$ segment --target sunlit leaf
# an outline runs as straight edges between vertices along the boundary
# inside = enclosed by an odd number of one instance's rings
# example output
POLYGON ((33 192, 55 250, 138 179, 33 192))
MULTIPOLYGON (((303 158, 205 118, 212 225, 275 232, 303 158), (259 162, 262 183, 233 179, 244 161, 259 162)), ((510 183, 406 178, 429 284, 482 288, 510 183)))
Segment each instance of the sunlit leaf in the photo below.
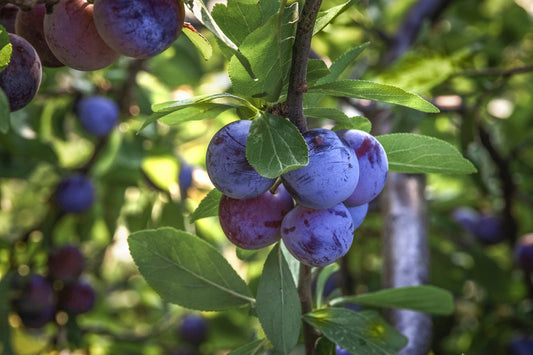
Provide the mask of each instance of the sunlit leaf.
POLYGON ((196 209, 191 215, 191 223, 203 218, 209 217, 218 216, 218 209, 220 201, 222 194, 218 189, 212 189, 202 200, 199 205, 196 209))

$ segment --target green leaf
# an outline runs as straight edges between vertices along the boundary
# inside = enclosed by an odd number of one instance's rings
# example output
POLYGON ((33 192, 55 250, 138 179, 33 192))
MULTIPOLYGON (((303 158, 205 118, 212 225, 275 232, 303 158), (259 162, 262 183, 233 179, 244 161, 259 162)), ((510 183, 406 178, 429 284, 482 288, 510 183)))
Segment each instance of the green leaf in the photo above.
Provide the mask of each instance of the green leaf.
POLYGON ((282 243, 284 242, 280 243, 280 248, 288 265, 290 271, 292 275, 294 284, 298 284, 299 278, 300 263, 289 251, 286 247, 284 243, 282 243))
POLYGON ((359 46, 351 49, 346 52, 336 59, 329 68, 330 74, 323 78, 318 81, 318 84, 323 84, 336 81, 347 68, 350 67, 355 60, 363 51, 369 44, 369 41, 359 46))
POLYGON ((253 120, 247 140, 246 149, 246 156, 249 162, 260 175, 269 178, 276 178, 282 174, 308 164, 308 147, 298 129, 287 119, 265 112, 264 112, 253 120))
POLYGON ((8 100, 3 90, 0 87, 0 132, 4 134, 8 132, 10 125, 10 109, 8 100))
POLYGON ((476 169, 470 161, 464 158, 461 154, 454 146, 447 142, 431 137, 422 135, 403 133, 392 134, 379 136, 376 137, 383 146, 387 154, 389 165, 389 170, 404 173, 432 173, 455 174, 468 174, 475 173, 476 169))
POLYGON ((439 109, 419 96, 415 94, 407 92, 397 87, 363 80, 341 80, 334 82, 316 85, 309 88, 307 93, 318 93, 328 95, 344 97, 349 97, 361 99, 373 100, 401 105, 421 111, 431 113, 438 113, 439 109))
POLYGON ((291 349, 297 344, 299 336, 301 324, 301 308, 298 293, 290 271, 281 251, 278 244, 272 250, 266 260, 258 287, 256 311, 260 322, 266 335, 275 348, 283 354, 288 354, 291 349))
POLYGON ((248 261, 254 259, 258 254, 261 250, 260 249, 252 250, 243 249, 238 247, 236 247, 236 254, 239 259, 244 261, 248 261))
POLYGON ((242 346, 230 352, 228 355, 256 355, 260 354, 266 341, 265 339, 259 339, 252 342, 242 346))
POLYGON ((11 328, 8 321, 8 317, 11 311, 9 294, 11 290, 12 273, 7 273, 0 281, 0 344, 3 344, 0 346, 1 354, 4 355, 11 355, 14 353, 11 344, 11 328))
POLYGON ((188 38, 199 51, 202 56, 204 60, 210 59, 212 55, 212 47, 208 40, 191 26, 191 27, 184 26, 182 31, 184 35, 188 38))
POLYGON ((245 99, 231 94, 225 93, 219 93, 215 94, 210 94, 197 96, 190 98, 180 100, 163 102, 161 103, 153 104, 151 108, 153 112, 170 112, 178 110, 188 106, 196 105, 211 102, 220 99, 226 99, 226 101, 231 101, 242 106, 248 107, 252 107, 252 104, 245 99))
POLYGON ((222 255, 211 245, 194 235, 168 227, 155 230, 145 230, 131 234, 128 239, 131 254, 140 272, 147 282, 164 300, 188 308, 206 311, 215 311, 224 310, 253 303, 254 301, 246 284, 238 275, 222 255))
POLYGON ((330 305, 336 305, 342 303, 354 303, 362 306, 409 309, 409 310, 442 315, 447 315, 453 313, 454 309, 453 295, 449 291, 433 286, 423 285, 421 286, 415 286, 387 289, 374 292, 351 296, 337 298, 330 301, 330 305))
POLYGON ((359 355, 388 355, 397 354, 407 343, 407 339, 386 322, 376 311, 368 311, 356 312, 346 309, 332 307, 332 308, 321 309, 304 315, 304 320, 311 325, 321 331, 324 336, 333 342, 338 344, 343 348, 352 353, 359 355))
POLYGON ((218 209, 220 201, 222 194, 219 190, 213 188, 202 200, 199 205, 196 209, 191 215, 190 223, 192 223, 200 219, 208 217, 218 216, 218 209))
POLYGON ((348 117, 343 111, 333 108, 311 107, 313 108, 304 108, 304 116, 319 119, 330 119, 340 124, 334 128, 335 130, 342 129, 357 129, 362 130, 366 132, 370 132, 372 126, 370 121, 366 118, 362 116, 348 117))
POLYGON ((330 71, 324 62, 324 61, 317 59, 309 59, 307 69, 307 86, 312 85, 319 80, 324 77, 329 75, 330 71))
POLYGON ((317 342, 316 351, 316 355, 336 355, 336 349, 335 344, 328 339, 324 337, 321 337, 317 342))
POLYGON ((12 52, 12 46, 9 40, 9 36, 7 31, 4 27, 0 25, 0 72, 4 70, 6 68, 10 61, 12 52))
POLYGON ((339 266, 336 262, 327 266, 321 270, 317 280, 316 289, 316 300, 317 308, 321 308, 323 304, 323 295, 324 287, 329 277, 335 272, 339 270, 339 266))
POLYGON ((313 31, 313 36, 319 32, 330 23, 339 15, 351 6, 351 5, 357 1, 350 0, 345 3, 331 8, 325 11, 322 11, 318 13, 313 31))

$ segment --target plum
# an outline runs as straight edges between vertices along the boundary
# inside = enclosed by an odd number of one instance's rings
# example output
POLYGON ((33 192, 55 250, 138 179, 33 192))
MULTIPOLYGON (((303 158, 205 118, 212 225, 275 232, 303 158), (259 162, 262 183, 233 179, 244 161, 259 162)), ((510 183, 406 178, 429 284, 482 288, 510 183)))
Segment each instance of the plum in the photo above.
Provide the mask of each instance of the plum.
POLYGON ((505 234, 503 228, 503 219, 499 216, 487 213, 480 213, 472 208, 464 207, 460 207, 453 211, 453 219, 467 232, 475 237, 480 242, 485 245, 493 245, 502 242, 505 238, 505 234))
POLYGON ((76 70, 89 71, 105 68, 115 62, 121 55, 109 47, 101 38, 96 29, 93 18, 93 5, 84 0, 61 0, 54 5, 52 13, 46 13, 44 20, 44 35, 50 49, 60 62, 76 70))
POLYGON ((67 285, 59 292, 58 303, 58 308, 71 314, 76 315, 88 312, 93 308, 95 301, 95 292, 91 285, 82 280, 77 280, 77 282, 71 285, 67 285))
POLYGON ((36 4, 30 11, 19 11, 16 17, 15 26, 15 33, 24 38, 33 46, 38 54, 43 66, 55 68, 65 66, 55 56, 50 49, 44 37, 44 19, 46 12, 46 6, 42 4, 36 4))
POLYGON ((187 315, 183 320, 179 328, 179 333, 182 339, 189 343, 197 346, 206 340, 207 336, 207 325, 206 321, 203 316, 191 315, 187 315))
POLYGON ((346 350, 342 348, 337 344, 336 347, 336 355, 352 355, 352 353, 351 353, 346 350))
POLYGON ((0 74, 0 85, 7 97, 11 111, 16 111, 26 106, 33 98, 36 94, 40 86, 42 77, 42 66, 38 54, 28 41, 21 37, 15 34, 9 33, 9 39, 12 46, 12 54, 11 59, 8 65, 0 74))
POLYGON ((533 272, 533 233, 529 233, 521 237, 518 241, 514 249, 514 255, 517 262, 520 267, 524 270, 528 272, 533 272))
POLYGON ((93 185, 89 178, 85 175, 81 174, 76 174, 62 180, 58 185, 55 192, 55 198, 58 205, 64 212, 73 213, 81 212, 89 208, 93 204, 95 193, 93 185))
POLYGON ((117 122, 119 117, 119 107, 114 101, 102 96, 97 95, 95 96, 85 97, 79 100, 76 105, 76 112, 80 122, 84 129, 91 134, 100 137, 107 135, 110 132, 117 122))
POLYGON ((192 184, 193 180, 193 167, 185 161, 181 159, 180 169, 178 177, 178 180, 181 198, 184 199, 187 197, 187 193, 192 184))
POLYGON ((258 174, 256 170, 250 165, 246 157, 246 146, 247 136, 251 125, 251 121, 245 120, 240 120, 231 122, 220 129, 212 138, 207 148, 206 161, 206 168, 210 179, 217 189, 227 196, 236 199, 247 199, 259 196, 268 190, 275 183, 275 179, 266 178, 258 174))
POLYGON ((362 205, 373 200, 384 188, 388 172, 388 161, 386 153, 383 147, 375 137, 364 131, 351 129, 353 130, 340 130, 336 132, 343 139, 352 147, 356 154, 359 165, 359 180, 354 191, 344 202, 346 206, 350 207, 362 205))
POLYGON ((278 241, 281 237, 280 230, 283 217, 293 208, 294 204, 292 198, 281 184, 277 189, 275 194, 268 191, 257 197, 249 199, 236 199, 223 195, 219 205, 219 218, 220 224, 227 238, 234 244, 243 249, 257 249, 265 247, 278 241))
POLYGON ((361 206, 347 207, 347 208, 352 218, 354 226, 354 229, 356 229, 361 225, 365 218, 367 214, 369 206, 367 202, 366 204, 360 205, 361 206))
POLYGON ((17 13, 19 12, 19 8, 17 6, 10 4, 5 4, 7 5, 0 6, 0 25, 4 26, 5 29, 10 33, 15 33, 15 24, 17 13))
POLYGON ((184 9, 182 0, 94 0, 94 20, 99 34, 110 47, 123 55, 136 58, 149 58, 162 52, 170 46, 177 38, 181 32, 184 21, 184 9))
POLYGON ((13 308, 18 314, 25 326, 29 328, 39 328, 43 326, 52 319, 55 313, 57 300, 51 284, 46 278, 38 274, 31 274, 26 277, 16 280, 15 290, 17 296, 13 301, 13 308))
POLYGON ((514 338, 509 345, 509 354, 512 355, 529 355, 533 354, 533 339, 531 338, 526 337, 522 336, 517 336, 519 337, 514 338))
POLYGON ((48 275, 50 279, 62 281, 66 283, 73 283, 79 278, 85 266, 85 260, 79 248, 73 245, 66 245, 53 250, 49 253, 48 260, 48 275))
POLYGON ((354 190, 359 180, 359 168, 356 155, 351 147, 337 136, 333 131, 325 129, 313 129, 302 133, 309 149, 309 164, 305 166, 281 175, 282 182, 295 200, 304 206, 317 209, 326 209, 335 206, 348 198, 354 190))
POLYGON ((284 217, 281 227, 282 240, 287 248, 296 259, 309 266, 325 266, 331 264, 347 253, 353 241, 354 227, 350 213, 344 205, 341 203, 331 208, 325 209, 314 209, 299 205, 295 207, 284 217))

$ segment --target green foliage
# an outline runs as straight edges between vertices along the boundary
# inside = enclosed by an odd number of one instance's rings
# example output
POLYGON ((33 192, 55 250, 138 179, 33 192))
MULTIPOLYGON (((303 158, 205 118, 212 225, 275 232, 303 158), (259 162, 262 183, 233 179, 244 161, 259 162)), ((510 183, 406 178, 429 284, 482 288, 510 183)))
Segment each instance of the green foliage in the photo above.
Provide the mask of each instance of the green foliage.
POLYGON ((258 339, 248 344, 242 346, 230 352, 228 355, 256 355, 260 354, 263 348, 265 342, 266 341, 262 339, 258 339))
POLYGON ((339 271, 339 265, 335 263, 327 266, 323 268, 318 277, 316 287, 316 307, 321 308, 324 302, 323 295, 324 287, 329 277, 335 272, 339 271))
POLYGON ((13 355, 13 350, 11 344, 11 329, 8 322, 8 316, 10 312, 10 294, 11 290, 12 274, 6 274, 0 281, 0 350, 1 354, 6 355, 13 355))
POLYGON ((7 133, 9 129, 10 123, 10 109, 8 100, 3 90, 0 87, 0 133, 7 133))
POLYGON ((304 113, 306 117, 310 118, 323 119, 329 119, 334 121, 339 124, 333 129, 356 129, 361 130, 366 132, 370 132, 372 126, 370 121, 366 118, 361 116, 349 117, 343 112, 340 110, 332 108, 315 107, 304 109, 304 113))
POLYGON ((204 60, 209 60, 212 55, 212 47, 207 39, 198 32, 191 29, 192 28, 184 27, 182 30, 183 34, 187 36, 187 37, 195 46, 201 54, 204 60))
POLYGON ((9 40, 8 32, 6 30, 1 24, 0 26, 0 72, 6 68, 11 58, 12 50, 12 46, 9 40))
POLYGON ((218 216, 218 210, 220 201, 222 194, 218 189, 212 189, 202 200, 199 205, 196 209, 192 214, 190 219, 191 223, 203 218, 215 216, 218 216))
POLYGON ((332 7, 326 10, 318 13, 317 17, 313 31, 313 35, 315 35, 319 32, 330 23, 338 16, 356 2, 355 0, 350 0, 346 2, 346 3, 332 7))

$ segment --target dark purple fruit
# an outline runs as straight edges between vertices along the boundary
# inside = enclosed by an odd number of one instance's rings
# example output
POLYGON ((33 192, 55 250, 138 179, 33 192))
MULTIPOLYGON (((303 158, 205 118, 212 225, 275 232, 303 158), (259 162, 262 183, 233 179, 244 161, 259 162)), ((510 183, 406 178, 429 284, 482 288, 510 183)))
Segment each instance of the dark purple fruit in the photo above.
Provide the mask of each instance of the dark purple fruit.
POLYGON ((10 33, 15 33, 15 22, 18 11, 19 13, 19 9, 17 6, 10 4, 5 4, 7 5, 0 6, 0 25, 4 26, 5 29, 10 33))
POLYGON ((39 328, 43 326, 52 319, 55 313, 57 300, 51 284, 46 278, 38 274, 31 274, 30 276, 18 278, 15 283, 15 298, 12 304, 14 309, 18 314, 24 325, 29 328, 39 328))
POLYGON ((84 281, 79 280, 74 284, 65 286, 59 293, 58 308, 71 314, 76 315, 88 312, 93 308, 95 301, 95 292, 91 285, 84 281))
POLYGON ((85 266, 85 259, 81 252, 76 246, 70 245, 66 245, 50 252, 48 258, 48 275, 50 279, 62 281, 65 283, 73 283, 79 278, 85 266))
POLYGON ((92 204, 94 200, 95 191, 92 183, 88 177, 82 174, 77 174, 64 179, 58 184, 55 194, 55 198, 59 207, 65 212, 70 213, 74 213, 81 212, 89 208, 92 204))
POLYGON ((533 233, 525 235, 521 237, 515 247, 514 253, 516 261, 520 267, 524 270, 529 272, 533 272, 533 233))
POLYGON ((182 339, 187 342, 194 345, 198 345, 205 341, 207 337, 207 324, 205 318, 201 316, 191 315, 187 315, 183 320, 179 328, 179 333, 182 339))

